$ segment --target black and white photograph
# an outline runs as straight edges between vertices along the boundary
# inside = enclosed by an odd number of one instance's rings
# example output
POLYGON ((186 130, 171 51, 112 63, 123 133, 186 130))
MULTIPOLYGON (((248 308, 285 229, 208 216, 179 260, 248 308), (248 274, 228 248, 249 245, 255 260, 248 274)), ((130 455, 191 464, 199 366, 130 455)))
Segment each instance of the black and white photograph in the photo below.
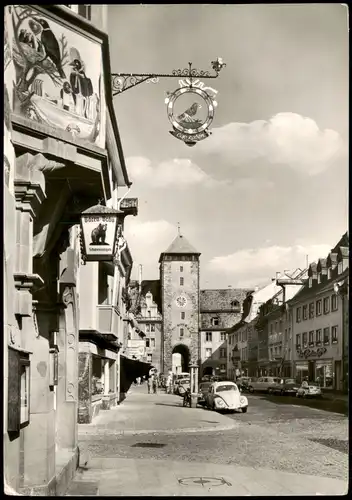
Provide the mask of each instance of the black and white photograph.
POLYGON ((349 492, 349 53, 349 12, 347 3, 283 3, 4 5, 3 294, 3 489, 6 496, 141 497, 342 496, 349 492))

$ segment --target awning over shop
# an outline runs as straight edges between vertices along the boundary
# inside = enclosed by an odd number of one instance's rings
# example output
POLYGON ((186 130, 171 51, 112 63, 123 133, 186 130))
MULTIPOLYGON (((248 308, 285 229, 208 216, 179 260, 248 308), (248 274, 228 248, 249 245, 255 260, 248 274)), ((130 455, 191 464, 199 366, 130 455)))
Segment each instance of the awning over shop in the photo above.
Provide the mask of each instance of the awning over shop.
POLYGON ((144 376, 149 377, 149 372, 152 367, 151 363, 145 363, 141 361, 131 359, 121 355, 120 358, 120 388, 121 392, 126 393, 129 389, 131 385, 136 379, 138 377, 142 377, 144 376))

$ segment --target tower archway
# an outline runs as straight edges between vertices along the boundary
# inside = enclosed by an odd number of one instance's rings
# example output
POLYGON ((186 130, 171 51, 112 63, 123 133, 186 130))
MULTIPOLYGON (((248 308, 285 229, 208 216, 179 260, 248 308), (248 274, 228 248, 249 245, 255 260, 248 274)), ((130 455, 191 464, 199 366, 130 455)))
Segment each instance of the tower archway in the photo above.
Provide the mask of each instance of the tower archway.
POLYGON ((189 349, 186 345, 182 344, 177 344, 172 351, 172 360, 173 370, 175 373, 184 372, 190 372, 189 364, 190 366, 190 353, 189 349))

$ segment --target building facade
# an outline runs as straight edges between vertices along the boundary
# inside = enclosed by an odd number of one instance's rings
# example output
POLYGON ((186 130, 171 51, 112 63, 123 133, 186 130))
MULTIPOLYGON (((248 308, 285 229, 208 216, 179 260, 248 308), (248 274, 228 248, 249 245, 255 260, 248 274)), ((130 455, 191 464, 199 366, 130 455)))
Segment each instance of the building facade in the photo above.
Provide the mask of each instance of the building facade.
POLYGON ((227 338, 227 330, 242 318, 242 305, 248 291, 243 289, 215 289, 213 290, 201 290, 200 293, 200 365, 200 371, 201 375, 213 375, 226 376, 227 372, 227 361, 229 354, 227 338))
MULTIPOLYGON (((104 343, 119 326, 107 324, 114 313, 110 300, 99 298, 99 286, 112 273, 97 263, 81 267, 79 220, 81 213, 101 201, 106 205, 117 196, 118 188, 130 185, 124 161, 112 103, 107 35, 65 6, 15 6, 5 7, 5 55, 4 66, 5 82, 4 187, 5 209, 4 274, 5 278, 4 345, 4 482, 17 491, 34 495, 62 495, 75 471, 78 462, 77 421, 81 399, 79 374, 86 373, 78 359, 81 342, 80 334, 87 310, 91 328, 102 333, 104 343), (58 43, 59 52, 49 57, 43 30, 49 30, 58 43), (96 284, 92 285, 92 276, 98 277, 96 284), (99 273, 106 277, 99 281, 99 273), (78 70, 84 66, 84 75, 78 70)), ((98 371, 99 357, 104 363, 105 384, 115 388, 117 376, 115 370, 107 371, 115 360, 116 350, 96 344, 94 370, 98 371)), ((87 365, 92 376, 93 355, 87 365)))
POLYGON ((349 265, 348 236, 346 232, 339 244, 332 250, 326 259, 319 259, 318 263, 312 263, 309 268, 307 281, 300 291, 289 303, 293 316, 292 346, 293 356, 293 372, 298 381, 302 381, 307 376, 311 382, 317 382, 323 389, 346 390, 348 375, 348 365, 346 361, 346 337, 348 318, 345 311, 346 304, 345 300, 346 294, 340 292, 348 287, 349 265))
POLYGON ((142 280, 141 273, 139 281, 132 281, 130 285, 130 293, 133 298, 133 304, 132 309, 139 326, 139 339, 130 339, 128 344, 129 352, 134 349, 133 354, 139 359, 149 363, 160 373, 162 365, 162 320, 161 307, 160 284, 160 280, 142 280), (138 342, 138 352, 135 351, 138 342))
POLYGON ((159 256, 160 272, 162 315, 162 330, 163 334, 162 345, 162 356, 163 362, 162 371, 166 373, 173 368, 173 354, 181 354, 181 371, 188 372, 190 363, 198 364, 199 356, 199 260, 200 254, 180 233, 164 253, 159 256))

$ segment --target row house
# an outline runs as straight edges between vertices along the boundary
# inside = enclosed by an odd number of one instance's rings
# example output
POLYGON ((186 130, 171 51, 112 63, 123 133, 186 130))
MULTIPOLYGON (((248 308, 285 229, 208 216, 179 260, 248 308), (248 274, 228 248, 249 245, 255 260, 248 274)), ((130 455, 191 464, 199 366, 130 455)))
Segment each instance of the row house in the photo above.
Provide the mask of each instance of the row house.
POLYGON ((229 327, 240 320, 242 315, 242 305, 248 291, 245 289, 216 289, 212 290, 200 290, 200 331, 199 335, 200 347, 200 371, 202 376, 207 375, 213 375, 226 376, 227 372, 227 361, 229 353, 227 342, 227 331, 229 327))
POLYGON ((346 311, 348 304, 349 259, 348 234, 346 233, 335 248, 330 252, 327 258, 319 259, 317 263, 310 264, 308 272, 308 279, 300 291, 289 303, 293 318, 292 332, 293 374, 299 382, 306 377, 311 381, 315 381, 324 389, 346 390, 348 377, 348 363, 347 359, 348 345, 348 317, 346 311))
POLYGON ((139 281, 132 281, 130 287, 130 293, 134 298, 132 310, 139 326, 139 337, 130 338, 127 345, 129 355, 133 354, 138 359, 151 364, 160 374, 162 363, 162 322, 160 292, 160 280, 142 280, 141 269, 140 265, 140 276, 139 281))
MULTIPOLYGON (((293 288, 287 290, 277 283, 275 278, 270 283, 259 290, 258 286, 254 291, 248 293, 243 306, 243 314, 240 323, 232 327, 228 332, 227 343, 232 352, 228 359, 227 374, 233 379, 240 374, 248 376, 262 376, 279 371, 284 365, 285 373, 289 373, 289 354, 283 347, 285 335, 289 336, 289 317, 282 310, 282 304, 286 296, 290 298, 293 292, 293 288)), ((298 269, 293 273, 286 271, 281 274, 277 272, 277 278, 285 279, 289 281, 302 275, 302 270, 298 269)))
POLYGON ((32 495, 63 495, 78 464, 77 420, 89 422, 97 408, 109 407, 118 400, 120 374, 119 355, 127 299, 125 291, 133 262, 126 242, 115 263, 87 262, 83 266, 79 225, 81 213, 97 205, 120 210, 120 236, 123 241, 124 219, 130 209, 123 200, 130 185, 113 107, 110 76, 110 61, 106 23, 106 6, 98 5, 72 10, 67 6, 10 5, 5 7, 4 65, 4 192, 5 217, 4 246, 4 324, 3 349, 4 375, 3 379, 4 409, 3 443, 5 484, 19 492, 32 495), (41 32, 48 29, 57 41, 59 52, 56 60, 46 57, 41 32))

